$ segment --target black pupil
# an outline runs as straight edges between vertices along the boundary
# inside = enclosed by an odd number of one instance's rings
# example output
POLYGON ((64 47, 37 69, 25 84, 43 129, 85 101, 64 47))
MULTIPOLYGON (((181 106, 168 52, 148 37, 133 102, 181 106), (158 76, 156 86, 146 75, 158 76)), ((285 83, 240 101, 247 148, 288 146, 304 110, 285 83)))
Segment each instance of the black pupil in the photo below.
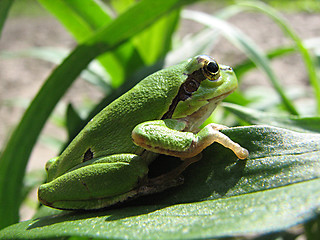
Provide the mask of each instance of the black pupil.
POLYGON ((207 66, 207 70, 213 73, 214 73, 218 72, 219 68, 218 64, 215 62, 210 62, 207 66))

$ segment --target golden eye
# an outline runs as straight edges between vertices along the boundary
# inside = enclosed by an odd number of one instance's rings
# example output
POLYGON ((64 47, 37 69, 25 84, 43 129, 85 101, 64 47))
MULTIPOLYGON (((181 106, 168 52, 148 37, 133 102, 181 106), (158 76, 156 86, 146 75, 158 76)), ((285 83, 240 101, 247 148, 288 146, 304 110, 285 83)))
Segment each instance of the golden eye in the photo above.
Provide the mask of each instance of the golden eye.
POLYGON ((212 81, 217 80, 220 76, 220 69, 218 63, 215 61, 210 61, 208 64, 203 67, 203 72, 206 77, 210 80, 212 81))

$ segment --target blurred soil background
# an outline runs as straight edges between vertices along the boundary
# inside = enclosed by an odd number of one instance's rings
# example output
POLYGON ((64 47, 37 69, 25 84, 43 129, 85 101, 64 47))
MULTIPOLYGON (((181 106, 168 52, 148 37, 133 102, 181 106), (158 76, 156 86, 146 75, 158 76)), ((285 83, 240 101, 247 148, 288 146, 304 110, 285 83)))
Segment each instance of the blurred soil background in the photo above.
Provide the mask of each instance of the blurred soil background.
MULTIPOLYGON (((3 147, 9 135, 19 121, 29 102, 36 94, 44 81, 54 68, 54 64, 45 61, 29 58, 4 58, 0 56, 0 146, 3 147)), ((77 44, 72 37, 57 20, 48 13, 35 1, 16 1, 11 9, 10 16, 5 24, 0 41, 0 51, 18 51, 36 47, 55 47, 71 49, 77 44)), ((266 16, 254 13, 243 13, 233 17, 228 21, 240 29, 265 51, 281 45, 290 43, 276 24, 266 16)), ((276 60, 272 63, 276 72, 282 81, 284 86, 289 85, 309 85, 304 65, 299 55, 293 54, 276 60)), ((286 11, 282 13, 302 39, 307 39, 320 36, 320 14, 305 10, 303 11, 286 11)), ((68 102, 72 102, 75 106, 82 106, 91 101, 97 101, 103 96, 101 90, 78 78, 56 109, 62 116, 64 107, 68 102)), ((217 44, 218 48, 209 54, 215 57, 220 62, 231 66, 243 60, 245 56, 222 37, 217 44)), ((43 169, 47 160, 58 155, 58 150, 40 139, 33 152, 28 167, 28 171, 35 169, 43 169)), ((247 75, 242 88, 251 84, 262 85, 269 84, 263 74, 256 69, 247 75)), ((54 136, 62 140, 66 138, 66 133, 54 124, 49 123, 42 132, 46 135, 54 136)), ((199 26, 193 22, 183 21, 180 25, 179 34, 184 35, 197 30, 199 26)), ((190 8, 207 12, 212 14, 223 6, 207 5, 202 3, 195 6, 190 6, 190 8)), ((22 219, 28 219, 33 215, 30 211, 22 212, 22 219)))

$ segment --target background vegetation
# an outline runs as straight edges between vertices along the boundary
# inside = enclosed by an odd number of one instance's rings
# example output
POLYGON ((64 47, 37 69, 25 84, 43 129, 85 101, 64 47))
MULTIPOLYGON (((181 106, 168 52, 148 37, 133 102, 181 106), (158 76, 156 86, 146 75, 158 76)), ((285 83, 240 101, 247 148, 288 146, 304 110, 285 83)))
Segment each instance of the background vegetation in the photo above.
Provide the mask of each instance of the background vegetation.
MULTIPOLYGON (((58 0, 19 1, 1 0, 0 5, 0 30, 4 27, 10 7, 15 8, 14 15, 26 10, 30 16, 43 16, 44 9, 55 17, 76 40, 70 43, 70 48, 38 47, 13 51, 1 49, 2 61, 23 57, 36 58, 56 64, 56 68, 43 82, 41 87, 28 106, 17 126, 3 146, 0 159, 0 215, 0 239, 37 239, 41 238, 100 239, 144 239, 149 238, 176 239, 259 236, 264 236, 268 239, 283 239, 303 237, 310 239, 319 239, 320 163, 319 159, 320 139, 320 120, 319 37, 310 39, 298 35, 280 11, 289 10, 296 13, 319 12, 320 6, 319 1, 209 1, 204 2, 171 0, 153 1, 96 1, 58 0), (207 122, 217 122, 232 126, 242 126, 224 132, 250 150, 250 158, 245 162, 237 161, 229 151, 215 144, 204 152, 204 158, 185 172, 185 185, 156 196, 151 196, 118 208, 94 212, 79 213, 60 211, 38 206, 37 201, 28 199, 28 194, 46 180, 44 170, 26 172, 26 167, 37 140, 61 150, 95 114, 146 76, 157 70, 202 53, 221 57, 225 63, 234 67, 240 83, 240 89, 230 96, 207 122), (286 37, 286 42, 265 49, 251 38, 250 33, 267 26, 258 23, 244 32, 227 20, 240 18, 249 12, 253 18, 262 15, 275 24, 286 37), (62 99, 79 75, 87 84, 85 90, 94 96, 77 104, 62 99), (296 72, 301 78, 293 82, 289 68, 279 77, 277 65, 285 64, 289 58, 297 59, 301 62, 296 72), (67 132, 67 139, 56 136, 40 135, 44 126, 49 120, 67 132), (33 219, 19 223, 19 210, 23 204, 32 206, 37 212, 33 219), (229 45, 223 45, 226 39, 229 45), (259 71, 263 76, 255 75, 259 71)), ((272 38, 274 33, 266 29, 265 42, 272 38)), ((20 105, 18 97, 4 104, 20 105)), ((68 93, 82 99, 78 92, 68 93)))

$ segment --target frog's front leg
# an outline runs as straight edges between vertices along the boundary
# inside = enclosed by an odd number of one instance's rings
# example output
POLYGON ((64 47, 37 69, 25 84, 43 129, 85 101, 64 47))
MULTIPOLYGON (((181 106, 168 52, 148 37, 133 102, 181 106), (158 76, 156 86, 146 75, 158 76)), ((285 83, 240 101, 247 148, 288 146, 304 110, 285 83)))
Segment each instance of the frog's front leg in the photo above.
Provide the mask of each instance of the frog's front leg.
POLYGON ((182 159, 189 159, 194 157, 203 151, 208 146, 215 142, 216 142, 232 150, 239 159, 246 159, 249 155, 248 151, 237 143, 233 142, 229 137, 218 131, 225 126, 214 124, 209 124, 197 133, 187 132, 182 132, 182 130, 186 128, 187 123, 181 120, 167 119, 163 120, 151 121, 139 124, 132 132, 132 136, 134 143, 150 151, 163 154, 179 157, 182 159))
POLYGON ((226 129, 228 128, 222 125, 212 123, 210 124, 209 124, 196 134, 197 140, 195 146, 195 151, 199 151, 200 149, 200 152, 205 148, 215 142, 216 142, 233 151, 238 158, 241 159, 246 159, 249 155, 249 154, 248 150, 242 147, 237 143, 233 141, 227 136, 218 130, 226 129))

